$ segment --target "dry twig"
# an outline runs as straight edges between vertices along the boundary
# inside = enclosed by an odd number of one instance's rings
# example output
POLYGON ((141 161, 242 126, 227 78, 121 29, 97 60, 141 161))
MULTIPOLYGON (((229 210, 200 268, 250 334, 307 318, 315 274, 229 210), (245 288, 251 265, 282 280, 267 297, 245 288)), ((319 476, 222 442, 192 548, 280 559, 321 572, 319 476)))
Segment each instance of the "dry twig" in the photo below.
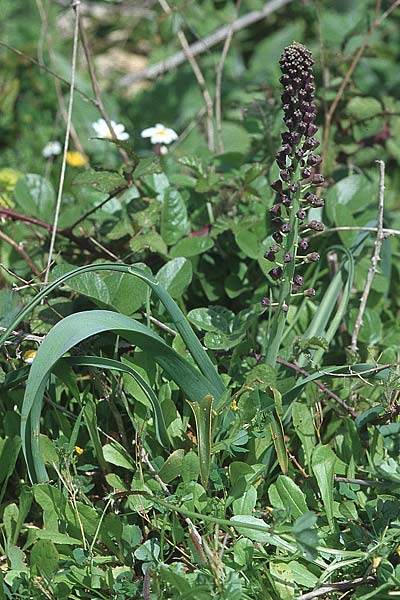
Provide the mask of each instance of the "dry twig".
MULTIPOLYGON (((318 380, 314 380, 313 383, 319 387, 322 392, 323 392, 338 404, 343 407, 347 411, 345 412, 349 413, 354 419, 357 415, 356 411, 351 407, 343 400, 333 392, 324 384, 318 380)), ((292 369, 296 372, 306 377, 310 375, 306 370, 293 363, 292 363, 278 357, 277 362, 287 367, 292 369)))
POLYGON ((348 580, 340 582, 329 584, 325 584, 320 588, 297 597, 296 600, 312 600, 319 597, 324 596, 330 592, 344 592, 348 590, 353 589, 358 586, 363 585, 372 585, 376 583, 376 579, 373 577, 361 577, 352 580, 348 580))
MULTIPOLYGON (((43 36, 46 40, 48 50, 52 69, 54 72, 56 65, 56 61, 52 39, 49 29, 48 18, 42 0, 36 0, 36 4, 38 9, 42 25, 43 32, 43 36)), ((61 82, 58 77, 54 77, 54 83, 59 109, 66 124, 68 122, 68 118, 61 86, 61 82)), ((71 137, 77 150, 80 152, 84 160, 84 165, 85 169, 89 169, 89 160, 77 133, 72 121, 71 122, 71 137)), ((43 52, 38 50, 39 58, 39 64, 44 66, 43 52)))
MULTIPOLYGON (((126 75, 119 80, 120 86, 127 86, 133 83, 147 79, 153 80, 179 66, 187 61, 189 56, 184 52, 178 52, 172 56, 141 71, 126 75)), ((235 22, 233 29, 233 33, 241 30, 267 17, 274 12, 293 1, 294 0, 270 0, 259 10, 252 11, 244 15, 235 22)), ((214 46, 225 40, 229 33, 231 26, 227 25, 218 29, 211 34, 189 46, 190 56, 194 57, 207 51, 214 46)))
POLYGON ((18 243, 2 231, 0 229, 0 239, 9 244, 21 257, 27 264, 35 275, 39 275, 41 273, 40 271, 27 253, 24 249, 22 245, 18 243))
POLYGON ((356 353, 357 349, 357 342, 360 329, 362 324, 364 312, 366 307, 374 276, 377 270, 383 241, 384 240, 383 227, 384 196, 385 182, 385 163, 378 159, 380 174, 378 200, 378 211, 377 234, 374 246, 374 252, 371 260, 371 264, 368 272, 365 287, 362 294, 360 302, 359 311, 355 323, 351 343, 351 350, 356 353))
POLYGON ((49 250, 47 265, 44 280, 45 286, 48 282, 57 232, 59 215, 61 206, 63 188, 66 168, 66 162, 71 126, 75 82, 77 55, 79 27, 79 0, 73 0, 71 6, 74 12, 75 18, 73 40, 73 46, 71 68, 71 77, 70 92, 68 106, 66 129, 62 162, 56 205, 49 250))
MULTIPOLYGON (((95 97, 95 103, 101 115, 106 122, 113 140, 117 140, 118 139, 112 125, 111 120, 105 107, 101 97, 100 88, 97 80, 86 33, 83 23, 80 20, 79 25, 80 37, 85 55, 92 87, 95 97)), ((127 163, 129 163, 129 159, 128 155, 124 149, 117 145, 117 148, 123 160, 127 163)))
MULTIPOLYGON (((379 228, 375 227, 351 226, 341 226, 337 227, 331 227, 327 228, 322 232, 317 232, 308 237, 316 237, 327 233, 343 231, 364 231, 377 232, 379 228)), ((382 228, 381 231, 384 238, 389 237, 392 235, 400 235, 400 230, 393 229, 387 228, 382 228)))
POLYGON ((375 17, 361 45, 355 54, 347 72, 344 77, 341 83, 333 101, 325 115, 325 119, 323 135, 322 150, 321 154, 322 158, 322 164, 324 164, 327 154, 329 142, 330 131, 333 117, 345 90, 351 79, 355 69, 368 45, 370 38, 376 29, 391 13, 400 4, 400 0, 395 0, 391 5, 384 13, 380 15, 381 4, 381 0, 377 0, 375 10, 375 17))
MULTIPOLYGON (((213 103, 200 67, 195 59, 185 34, 182 30, 178 30, 177 35, 185 55, 191 66, 202 93, 206 110, 208 147, 211 152, 214 152, 215 148, 214 141, 214 124, 213 103)), ((164 11, 167 15, 171 15, 172 11, 166 0, 159 0, 159 2, 164 11)))
POLYGON ((218 149, 221 154, 224 150, 224 146, 222 136, 222 121, 221 98, 222 76, 225 62, 231 43, 233 37, 234 29, 241 3, 241 0, 237 0, 231 25, 222 50, 221 57, 216 72, 215 101, 215 107, 216 121, 217 135, 218 149))

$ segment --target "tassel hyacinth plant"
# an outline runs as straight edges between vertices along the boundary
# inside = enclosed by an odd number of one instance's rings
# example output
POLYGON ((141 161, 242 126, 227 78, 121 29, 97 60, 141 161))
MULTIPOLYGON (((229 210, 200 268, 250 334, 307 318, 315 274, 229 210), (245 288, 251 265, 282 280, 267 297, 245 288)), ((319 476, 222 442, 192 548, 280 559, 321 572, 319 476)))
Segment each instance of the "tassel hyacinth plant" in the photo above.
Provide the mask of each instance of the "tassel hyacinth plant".
MULTIPOLYGON (((324 181, 324 177, 316 171, 321 162, 321 157, 314 153, 320 142, 315 138, 318 128, 314 123, 316 116, 316 106, 314 102, 314 78, 312 69, 313 61, 311 52, 301 44, 294 42, 285 49, 280 60, 281 76, 280 81, 284 88, 281 97, 285 123, 287 130, 281 134, 283 144, 276 157, 276 161, 279 168, 279 178, 270 185, 276 193, 276 201, 270 210, 272 226, 275 230, 273 237, 275 242, 263 256, 275 265, 269 272, 270 278, 279 283, 279 297, 273 317, 267 346, 266 361, 273 366, 275 365, 286 320, 286 315, 293 295, 315 296, 314 288, 304 288, 304 277, 297 271, 302 264, 319 261, 319 255, 315 252, 309 251, 309 241, 305 236, 312 231, 322 231, 324 227, 319 221, 307 219, 309 209, 323 206, 324 202, 320 197, 308 190, 313 186, 320 186, 324 181)), ((271 301, 269 296, 265 296, 261 304, 266 308, 270 307, 271 301)))

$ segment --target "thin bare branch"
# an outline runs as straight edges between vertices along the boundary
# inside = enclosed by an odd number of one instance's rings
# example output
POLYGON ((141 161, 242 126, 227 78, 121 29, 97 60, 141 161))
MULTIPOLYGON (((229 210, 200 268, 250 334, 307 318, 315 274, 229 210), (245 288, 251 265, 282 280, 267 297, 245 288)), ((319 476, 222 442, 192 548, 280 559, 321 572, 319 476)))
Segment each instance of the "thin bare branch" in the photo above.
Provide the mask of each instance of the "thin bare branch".
POLYGON ((241 0, 237 0, 230 28, 224 44, 219 63, 217 67, 216 74, 215 99, 215 108, 216 120, 218 151, 222 153, 224 150, 224 146, 222 136, 222 121, 221 98, 222 76, 225 62, 231 43, 233 36, 235 23, 237 19, 241 3, 241 0))
POLYGON ((362 294, 360 302, 359 311, 355 323, 351 343, 351 350, 356 353, 358 345, 357 344, 359 332, 363 321, 363 317, 371 288, 374 276, 377 270, 383 241, 384 240, 383 227, 384 198, 385 182, 385 163, 379 159, 378 161, 380 176, 379 182, 378 205, 377 233, 374 246, 374 252, 371 260, 371 264, 368 272, 365 287, 362 294))
MULTIPOLYGON (((12 52, 18 56, 31 63, 66 85, 71 86, 71 82, 61 76, 50 68, 45 65, 40 63, 39 61, 16 48, 8 44, 2 40, 0 40, 0 47, 3 47, 12 52)), ((91 103, 96 106, 96 102, 94 98, 87 94, 76 86, 74 88, 76 92, 84 98, 91 103)))
POLYGON ((353 589, 361 585, 372 585, 376 583, 376 579, 370 576, 368 577, 362 577, 351 580, 344 581, 330 584, 326 584, 319 588, 311 592, 297 596, 296 600, 312 600, 319 597, 324 596, 330 592, 344 592, 348 590, 353 589))
MULTIPOLYGON (((208 149, 213 153, 215 149, 214 138, 214 122, 213 103, 203 75, 201 70, 191 51, 187 38, 183 31, 181 29, 176 33, 182 47, 184 53, 191 66, 203 96, 206 112, 208 149)), ((159 2, 164 11, 167 15, 171 15, 172 11, 166 0, 159 0, 159 2)))
MULTIPOLYGON (((358 417, 356 411, 351 407, 343 400, 333 392, 324 384, 318 380, 314 380, 313 383, 323 392, 334 401, 345 409, 347 413, 351 415, 354 418, 358 417)), ((278 357, 277 362, 285 366, 306 377, 310 375, 306 370, 293 363, 292 363, 278 357)))
MULTIPOLYGON (((316 237, 327 233, 343 231, 364 231, 377 232, 379 228, 375 227, 351 226, 341 226, 337 227, 333 227, 327 228, 322 232, 318 232, 309 237, 316 237)), ((387 228, 382 228, 382 234, 384 238, 388 237, 392 235, 400 235, 400 230, 393 229, 387 228)))
MULTIPOLYGON (((97 79, 92 59, 88 41, 85 29, 81 19, 79 23, 80 38, 84 51, 88 68, 90 78, 93 91, 95 95, 95 103, 101 115, 106 122, 113 140, 117 140, 118 139, 113 127, 111 120, 102 100, 100 89, 97 79)), ((129 163, 129 157, 125 150, 119 146, 116 147, 125 163, 129 163)))
MULTIPOLYGON (((165 60, 150 66, 143 70, 135 73, 127 74, 119 80, 119 85, 124 86, 128 86, 135 82, 147 79, 153 80, 179 66, 188 60, 188 56, 183 52, 179 52, 165 60)), ((238 19, 234 24, 233 33, 241 30, 267 17, 279 9, 292 2, 294 0, 271 0, 266 2, 262 9, 249 12, 238 19)), ((231 25, 227 25, 221 27, 211 34, 189 46, 190 54, 194 57, 207 51, 214 46, 225 40, 229 33, 231 25)))
POLYGON ((350 65, 328 110, 325 114, 325 119, 323 135, 322 150, 322 164, 324 164, 327 154, 329 142, 330 131, 333 117, 346 88, 347 87, 360 60, 369 43, 371 37, 376 29, 391 13, 400 4, 400 0, 395 0, 387 10, 380 15, 381 4, 381 0, 377 0, 375 10, 375 16, 370 27, 365 36, 361 45, 354 55, 350 65))
POLYGON ((74 93, 77 57, 79 30, 79 0, 73 0, 71 6, 74 12, 75 20, 74 26, 73 43, 71 70, 71 81, 67 117, 66 129, 63 154, 56 206, 53 224, 47 264, 44 281, 45 286, 48 283, 50 268, 52 262, 59 217, 61 205, 66 166, 66 161, 71 127, 72 113, 74 93))
MULTIPOLYGON (((42 0, 36 0, 36 4, 38 9, 42 25, 42 36, 46 41, 47 46, 52 69, 54 72, 56 64, 56 61, 52 37, 49 28, 47 13, 43 4, 42 0)), ((54 77, 54 84, 58 103, 60 112, 66 124, 68 120, 67 111, 65 104, 60 81, 57 77, 54 77)), ((72 121, 71 122, 71 137, 77 150, 80 152, 84 160, 84 165, 85 169, 89 169, 89 160, 77 133, 72 121)), ((39 63, 44 66, 44 59, 42 46, 43 42, 41 38, 38 50, 39 63)))
POLYGON ((12 247, 21 257, 27 264, 35 275, 39 275, 40 271, 38 268, 24 249, 22 245, 18 243, 13 239, 11 238, 0 229, 0 239, 1 239, 12 247))

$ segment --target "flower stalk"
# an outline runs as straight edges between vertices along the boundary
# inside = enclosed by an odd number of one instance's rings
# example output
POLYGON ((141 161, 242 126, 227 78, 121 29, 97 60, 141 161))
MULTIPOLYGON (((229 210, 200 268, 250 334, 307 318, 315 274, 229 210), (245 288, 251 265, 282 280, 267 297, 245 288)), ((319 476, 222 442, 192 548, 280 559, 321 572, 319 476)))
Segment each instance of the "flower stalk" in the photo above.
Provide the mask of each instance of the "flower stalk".
MULTIPOLYGON (((323 224, 315 220, 307 221, 307 213, 310 208, 323 206, 325 201, 307 190, 314 185, 319 186, 324 180, 323 176, 315 171, 321 160, 320 156, 313 153, 320 143, 314 137, 318 130, 314 122, 316 115, 316 107, 314 103, 314 79, 312 69, 313 61, 311 52, 300 44, 294 42, 283 51, 280 63, 282 74, 280 81, 284 87, 281 97, 287 131, 281 134, 283 145, 277 154, 276 161, 279 168, 279 179, 270 185, 277 194, 275 202, 270 211, 272 224, 276 230, 273 235, 274 243, 264 256, 268 260, 276 264, 269 272, 270 278, 279 284, 279 292, 278 305, 273 315, 266 352, 266 362, 274 366, 276 362, 285 326, 287 313, 293 296, 302 295, 310 298, 316 293, 311 287, 302 291, 305 282, 303 276, 295 271, 302 265, 311 262, 318 262, 320 256, 315 252, 308 252, 309 244, 307 238, 302 237, 309 231, 323 231, 323 224)), ((270 308, 271 304, 264 298, 261 305, 270 308)))

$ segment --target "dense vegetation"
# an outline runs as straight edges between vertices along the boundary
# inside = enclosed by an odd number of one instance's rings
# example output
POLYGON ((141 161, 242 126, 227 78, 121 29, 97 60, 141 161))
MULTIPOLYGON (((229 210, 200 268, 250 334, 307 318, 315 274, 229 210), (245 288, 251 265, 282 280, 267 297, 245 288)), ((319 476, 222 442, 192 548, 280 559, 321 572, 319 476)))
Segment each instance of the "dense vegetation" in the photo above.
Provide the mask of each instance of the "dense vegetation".
POLYGON ((0 112, 0 413, 0 599, 205 600, 309 600, 313 598, 390 600, 400 594, 399 326, 400 145, 399 1, 291 0, 94 1, 2 0, 0 112))

